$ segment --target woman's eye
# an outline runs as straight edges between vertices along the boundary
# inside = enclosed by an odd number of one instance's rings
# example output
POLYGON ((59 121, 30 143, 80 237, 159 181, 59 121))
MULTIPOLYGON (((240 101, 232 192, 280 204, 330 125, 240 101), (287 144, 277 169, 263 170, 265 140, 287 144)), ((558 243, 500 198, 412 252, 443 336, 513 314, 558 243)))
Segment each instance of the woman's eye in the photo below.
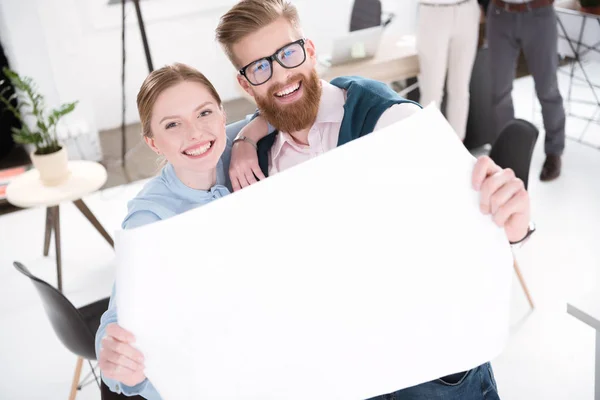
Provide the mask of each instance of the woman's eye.
POLYGON ((213 113, 212 112, 211 110, 204 110, 206 111, 202 111, 199 115, 199 117, 204 117, 209 115, 213 113))
POLYGON ((178 124, 175 122, 172 122, 168 123, 165 127, 165 129, 169 129, 174 127, 178 124))

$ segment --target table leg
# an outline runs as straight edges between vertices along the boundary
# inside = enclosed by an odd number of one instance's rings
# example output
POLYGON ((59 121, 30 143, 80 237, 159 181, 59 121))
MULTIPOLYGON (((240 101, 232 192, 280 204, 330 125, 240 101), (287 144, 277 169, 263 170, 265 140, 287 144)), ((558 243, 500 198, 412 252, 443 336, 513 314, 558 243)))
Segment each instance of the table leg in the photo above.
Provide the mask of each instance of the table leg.
POLYGON ((57 273, 57 282, 58 290, 62 293, 62 262, 61 251, 60 228, 60 217, 59 206, 52 207, 53 211, 53 222, 54 228, 55 248, 56 253, 57 273))
POLYGON ((44 247, 43 256, 47 256, 49 252, 50 240, 52 232, 53 226, 53 222, 52 218, 53 212, 51 207, 47 207, 46 210, 46 219, 45 232, 44 247))
POLYGON ((595 392, 594 399, 596 400, 600 400, 600 332, 598 329, 596 332, 596 343, 595 366, 595 392))
POLYGON ((89 221, 113 248, 114 247, 114 243, 111 237, 102 226, 84 202, 81 199, 73 201, 75 205, 84 215, 89 221))

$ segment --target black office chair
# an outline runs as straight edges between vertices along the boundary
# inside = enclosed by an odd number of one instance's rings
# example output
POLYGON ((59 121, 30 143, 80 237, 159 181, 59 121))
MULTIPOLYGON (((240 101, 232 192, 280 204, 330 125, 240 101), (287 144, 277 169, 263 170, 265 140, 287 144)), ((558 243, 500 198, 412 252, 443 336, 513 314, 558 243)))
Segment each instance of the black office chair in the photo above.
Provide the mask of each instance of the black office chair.
POLYGON ((350 32, 374 27, 382 25, 387 26, 394 19, 394 14, 390 13, 386 15, 382 12, 382 5, 380 0, 355 0, 351 14, 350 23, 350 32))
MULTIPOLYGON (((533 152, 539 133, 538 129, 530 122, 520 119, 515 119, 508 123, 502 130, 493 144, 489 156, 496 164, 503 168, 510 168, 514 171, 516 176, 522 180, 527 188, 530 169, 533 152)), ((514 258, 514 268, 525 294, 532 309, 535 307, 517 262, 514 258)))
POLYGON ((98 377, 90 360, 96 360, 95 347, 95 334, 99 327, 101 315, 108 309, 109 298, 105 298, 77 309, 65 296, 52 286, 31 274, 25 266, 18 262, 12 263, 18 271, 29 278, 37 290, 42 300, 44 308, 54 330, 60 340, 67 349, 78 356, 75 373, 72 384, 69 400, 75 400, 77 390, 94 381, 100 386, 98 377), (91 370, 87 377, 79 384, 84 359, 88 360, 91 370), (93 373, 95 379, 87 381, 93 373))
POLYGON ((489 156, 496 164, 503 168, 510 168, 514 171, 516 176, 522 180, 527 188, 530 168, 533 152, 539 133, 538 129, 530 122, 520 119, 515 119, 508 123, 502 130, 493 144, 489 156))

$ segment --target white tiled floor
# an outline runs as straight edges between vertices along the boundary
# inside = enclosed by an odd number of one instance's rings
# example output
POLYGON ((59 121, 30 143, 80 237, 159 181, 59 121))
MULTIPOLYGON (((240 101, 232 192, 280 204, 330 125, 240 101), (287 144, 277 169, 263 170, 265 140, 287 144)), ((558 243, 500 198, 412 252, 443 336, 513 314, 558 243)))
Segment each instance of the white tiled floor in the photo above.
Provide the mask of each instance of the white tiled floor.
MULTIPOLYGON (((531 312, 515 277, 512 298, 512 335, 506 350, 493 364, 502 398, 510 400, 553 399, 571 399, 584 400, 593 398, 594 331, 566 313, 566 302, 594 288, 600 277, 600 246, 596 243, 600 233, 600 150, 568 140, 564 159, 563 175, 557 182, 541 183, 537 178, 544 158, 542 134, 535 151, 530 181, 530 191, 538 232, 526 246, 518 252, 518 259, 536 305, 536 310, 531 312)), ((32 285, 12 268, 12 260, 22 261, 38 276, 55 284, 55 273, 52 249, 49 259, 41 256, 45 210, 33 209, 0 217, 0 400, 67 399, 76 359, 60 343, 54 334, 32 285)), ((113 254, 109 247, 71 204, 61 207, 63 247, 64 282, 67 295, 78 306, 108 295, 114 275, 113 254)), ((86 199, 89 206, 109 231, 117 229, 124 214, 126 203, 139 189, 140 183, 103 191, 86 199)), ((541 121, 539 113, 534 110, 531 78, 516 81, 514 94, 517 116, 537 122, 541 121)), ((82 390, 77 399, 100 399, 98 389, 91 385, 82 390)), ((600 126, 592 125, 584 138, 591 143, 600 143, 600 126)), ((579 135, 582 127, 580 122, 570 118, 567 127, 569 136, 579 135)), ((590 67, 596 82, 600 81, 600 65, 590 67)), ((561 74, 561 90, 565 90, 565 79, 561 74)), ((577 88, 582 96, 589 97, 582 88, 577 88)), ((590 112, 579 107, 578 112, 590 112)))

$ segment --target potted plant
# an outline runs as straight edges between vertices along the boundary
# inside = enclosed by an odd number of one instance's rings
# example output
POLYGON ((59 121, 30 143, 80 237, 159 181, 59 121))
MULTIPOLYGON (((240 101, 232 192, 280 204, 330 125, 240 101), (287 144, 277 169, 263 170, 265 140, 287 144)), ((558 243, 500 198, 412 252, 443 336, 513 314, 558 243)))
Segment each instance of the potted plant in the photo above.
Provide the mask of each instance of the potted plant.
POLYGON ((579 0, 581 7, 581 11, 587 13, 591 14, 600 15, 600 0, 579 0))
POLYGON ((7 97, 8 87, 0 92, 0 100, 5 106, 21 123, 21 127, 12 129, 13 137, 16 143, 32 145, 36 148, 30 154, 34 167, 40 172, 40 178, 45 185, 52 186, 60 184, 69 176, 67 149, 59 143, 56 130, 57 125, 60 119, 74 110, 77 102, 63 104, 56 108, 48 111, 44 103, 44 98, 38 91, 33 79, 29 77, 23 77, 8 68, 3 68, 3 73, 14 86, 15 92, 7 97))

